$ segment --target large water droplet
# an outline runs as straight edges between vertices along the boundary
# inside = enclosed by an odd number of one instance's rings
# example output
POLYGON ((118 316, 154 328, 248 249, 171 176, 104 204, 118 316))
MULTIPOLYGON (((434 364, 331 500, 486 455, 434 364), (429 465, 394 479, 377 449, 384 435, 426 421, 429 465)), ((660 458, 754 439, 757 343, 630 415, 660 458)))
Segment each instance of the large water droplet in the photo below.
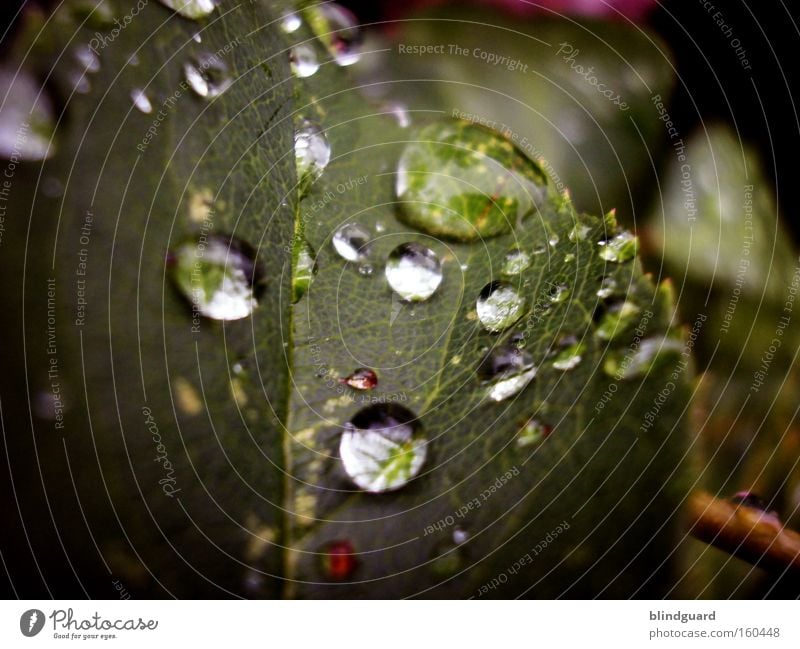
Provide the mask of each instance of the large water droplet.
POLYGON ((401 406, 394 404, 377 404, 360 410, 346 426, 341 438, 339 452, 346 472, 358 487, 370 492, 381 492, 398 489, 408 483, 421 469, 427 453, 427 443, 413 413, 401 406))
POLYGON ((331 147, 323 130, 316 124, 306 119, 301 119, 295 131, 294 142, 298 178, 301 180, 307 177, 313 180, 319 177, 329 162, 331 154, 331 147))
POLYGON ((364 227, 359 224, 351 223, 340 227, 335 233, 332 239, 332 243, 337 253, 346 260, 352 262, 364 262, 368 259, 369 253, 369 242, 371 238, 371 233, 364 227))
POLYGON ((484 287, 479 296, 476 303, 478 319, 485 328, 492 332, 500 332, 506 329, 522 317, 524 312, 525 302, 513 286, 505 282, 495 281, 484 287))
POLYGON ((281 18, 281 28, 284 33, 290 34, 295 32, 302 26, 302 20, 299 14, 290 11, 281 18))
POLYGON ((595 332, 599 339, 610 341, 612 340, 630 328, 636 320, 640 310, 638 306, 630 301, 626 300, 618 303, 612 304, 606 307, 595 332))
POLYGON ((316 272, 316 255, 308 242, 301 236, 296 236, 294 243, 293 255, 294 263, 294 272, 292 278, 293 299, 294 303, 300 300, 310 287, 313 277, 316 272))
POLYGON ((336 581, 342 581, 348 579, 352 574, 357 566, 357 561, 355 555, 355 551, 352 543, 346 540, 335 540, 326 544, 322 550, 321 556, 323 572, 327 578, 336 581))
POLYGON ((198 19, 206 16, 213 12, 216 6, 216 0, 159 0, 160 3, 173 10, 177 13, 187 18, 194 19, 198 19))
POLYGON ((599 255, 602 259, 612 262, 620 263, 628 261, 632 259, 636 256, 638 249, 638 240, 636 236, 626 230, 606 241, 602 241, 598 244, 601 248, 599 255))
POLYGON ((378 383, 378 378, 376 374, 372 369, 366 368, 358 368, 351 374, 344 378, 340 379, 340 382, 356 390, 370 390, 375 388, 378 383))
POLYGON ((219 96, 231 85, 232 81, 225 63, 215 54, 203 53, 184 63, 183 70, 187 83, 198 96, 209 99, 219 96))
POLYGON ((316 73, 320 67, 315 50, 310 44, 302 43, 293 47, 290 52, 290 63, 293 73, 297 76, 303 78, 309 77, 316 73))
POLYGON ((249 316, 257 304, 257 293, 261 286, 262 278, 260 271, 255 264, 253 251, 243 242, 218 235, 213 235, 195 242, 188 242, 177 247, 168 260, 173 267, 173 276, 177 286, 193 306, 193 311, 208 318, 219 320, 236 320, 249 316))
POLYGON ((520 448, 526 448, 538 444, 548 437, 552 429, 535 418, 531 418, 519 429, 516 439, 516 445, 520 448))
POLYGON ((385 269, 385 274, 390 287, 402 298, 407 301, 424 301, 431 297, 441 283, 443 275, 440 261, 433 251, 418 243, 411 242, 402 244, 394 249, 389 255, 385 269))
POLYGON ((144 91, 138 88, 131 91, 130 95, 135 107, 141 112, 145 114, 148 114, 152 112, 152 104, 144 91))
POLYGON ((505 345, 493 349, 482 362, 478 369, 478 375, 488 386, 487 395, 494 401, 502 401, 521 392, 534 378, 537 372, 532 356, 527 352, 512 345, 505 345))
POLYGON ((547 180, 543 172, 507 139, 485 128, 466 121, 446 120, 425 126, 405 148, 398 163, 396 186, 403 221, 430 235, 460 241, 474 241, 508 232, 522 218, 533 212, 546 195, 547 180))
POLYGON ((502 274, 510 276, 517 275, 527 269, 531 264, 531 256, 519 249, 513 249, 507 253, 502 268, 502 274))
POLYGON ((42 160, 55 153, 50 141, 54 130, 53 108, 48 97, 37 82, 28 73, 2 67, 0 71, 0 98, 0 157, 5 159, 42 160))
POLYGON ((306 14, 309 24, 314 32, 338 65, 343 66, 352 65, 359 60, 361 52, 361 36, 355 16, 347 9, 336 3, 328 2, 307 9, 306 14))
POLYGON ((643 376, 648 373, 662 360, 670 359, 684 351, 684 347, 681 341, 669 337, 665 338, 649 338, 641 341, 635 349, 618 350, 607 354, 603 366, 604 371, 609 375, 617 379, 627 380, 643 376))
POLYGON ((553 362, 553 368, 562 371, 566 371, 574 369, 581 362, 586 349, 586 344, 583 342, 576 342, 569 345, 558 353, 553 362))

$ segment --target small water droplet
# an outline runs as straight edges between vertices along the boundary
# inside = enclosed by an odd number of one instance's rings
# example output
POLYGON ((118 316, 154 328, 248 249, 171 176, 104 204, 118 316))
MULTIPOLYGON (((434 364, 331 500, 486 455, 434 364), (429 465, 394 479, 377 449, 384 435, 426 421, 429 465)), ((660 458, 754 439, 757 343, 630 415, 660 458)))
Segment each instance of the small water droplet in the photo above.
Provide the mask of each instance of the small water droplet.
POLYGON ((298 178, 302 180, 307 177, 312 180, 320 176, 330 160, 331 148, 324 131, 315 123, 306 119, 301 119, 295 129, 294 142, 298 178))
POLYGON ((400 128, 408 128, 412 122, 410 113, 405 105, 397 102, 390 102, 384 105, 383 110, 393 116, 400 128))
POLYGON ((405 408, 396 404, 377 404, 361 409, 346 426, 341 438, 339 451, 345 470, 357 486, 366 491, 375 493, 398 489, 406 484, 418 474, 425 460, 427 452, 427 442, 413 413, 405 408))
POLYGON ((456 527, 453 531, 452 538, 453 542, 457 545, 461 545, 469 540, 470 536, 469 532, 460 527, 456 527))
POLYGON ((140 62, 138 55, 134 52, 128 57, 127 62, 129 65, 134 66, 138 66, 140 62))
POLYGON ((354 389, 359 390, 370 390, 375 388, 378 383, 378 378, 375 372, 368 368, 358 368, 351 374, 344 378, 340 379, 340 383, 345 384, 354 389))
POLYGON ((351 262, 362 262, 368 258, 369 252, 369 242, 371 238, 370 232, 364 227, 356 223, 342 225, 335 233, 332 239, 332 243, 337 253, 344 259, 351 262))
POLYGON ((143 90, 139 89, 135 89, 131 91, 130 95, 135 107, 141 112, 145 114, 148 114, 152 112, 152 105, 149 99, 143 90))
POLYGON ((336 581, 343 581, 349 578, 357 567, 357 562, 354 548, 351 542, 344 540, 335 540, 326 544, 322 550, 321 555, 323 572, 327 578, 336 581))
POLYGON ((73 54, 75 59, 80 63, 82 71, 89 73, 95 73, 99 71, 101 66, 100 60, 96 52, 87 45, 81 44, 75 48, 73 54))
POLYGON ((518 275, 529 267, 532 261, 530 255, 519 249, 513 249, 506 254, 502 269, 502 273, 509 276, 518 275))
POLYGON ((568 298, 570 294, 570 290, 567 284, 563 283, 553 284, 549 287, 548 298, 551 302, 556 304, 565 302, 568 298))
POLYGON ((284 33, 289 34, 296 32, 302 26, 302 20, 299 14, 294 12, 290 12, 283 15, 281 19, 281 28, 284 33))
POLYGON ((683 352, 683 346, 682 341, 668 337, 643 339, 635 350, 620 350, 611 352, 606 355, 603 367, 606 374, 618 379, 626 380, 643 376, 648 373, 663 359, 668 359, 683 352))
POLYGON ((467 271, 469 267, 468 264, 461 264, 460 266, 460 270, 463 271, 467 271))
POLYGON ((187 83, 198 96, 209 100, 220 95, 233 83, 226 65, 216 54, 202 53, 184 63, 183 70, 187 83))
POLYGON ((316 254, 304 237, 298 235, 295 239, 293 248, 294 270, 292 278, 293 300, 295 303, 300 300, 310 287, 313 277, 317 270, 316 259, 316 254))
POLYGON ((490 399, 499 402, 518 394, 533 380, 537 372, 531 354, 513 345, 504 345, 493 349, 482 362, 478 369, 478 377, 489 386, 487 392, 490 399))
POLYGON ((257 292, 262 282, 262 276, 254 261, 254 253, 245 243, 219 235, 211 235, 204 241, 188 242, 178 246, 170 256, 169 262, 172 267, 174 281, 183 295, 193 306, 193 311, 208 318, 219 320, 236 320, 249 316, 257 304, 257 292))
POLYGON ((198 19, 206 16, 213 12, 216 7, 216 0, 158 0, 161 4, 173 10, 177 13, 189 19, 198 19))
POLYGON ((548 243, 551 247, 555 248, 558 244, 560 242, 560 238, 558 234, 556 233, 551 233, 548 239, 548 243))
POLYGON ((552 364, 554 369, 562 371, 568 371, 573 369, 579 365, 587 348, 584 342, 577 342, 568 346, 557 354, 552 364))
POLYGON ((376 222, 374 226, 376 233, 380 233, 384 232, 386 228, 384 224, 381 222, 376 222))
POLYGON ((635 322, 640 311, 639 307, 631 301, 625 300, 606 307, 598 324, 595 333, 599 339, 610 341, 626 331, 635 322))
POLYGON ((455 120, 443 120, 424 127, 404 149, 397 167, 396 187, 401 219, 406 223, 432 236, 468 242, 507 233, 524 217, 534 212, 546 196, 547 179, 543 172, 507 139, 492 131, 470 122, 455 120))
POLYGON ((587 225, 579 223, 576 223, 569 233, 568 237, 571 242, 576 242, 585 240, 588 236, 592 229, 587 225))
POLYGON ((24 71, 0 67, 0 107, 0 157, 5 159, 34 160, 42 160, 51 156, 56 151, 51 142, 55 127, 52 105, 48 96, 34 78, 24 71))
POLYGON ((293 47, 290 52, 290 63, 293 73, 300 78, 306 78, 311 76, 317 72, 320 66, 314 48, 308 44, 302 43, 293 47))
POLYGON ((531 418, 519 429, 516 439, 516 446, 520 448, 525 448, 541 443, 550 433, 552 429, 535 418, 531 418))
POLYGON ((308 21, 314 32, 338 65, 347 66, 354 64, 360 59, 361 51, 361 35, 356 18, 351 11, 333 2, 319 4, 306 10, 308 21))
POLYGON ((359 274, 363 276, 371 276, 374 272, 374 266, 369 263, 361 263, 357 269, 359 274))
POLYGON ((598 244, 601 248, 599 255, 602 259, 611 262, 620 263, 628 261, 632 259, 636 256, 638 249, 638 238, 627 230, 606 241, 600 241, 598 244))
POLYGON ((494 281, 484 287, 479 296, 476 303, 477 316, 482 325, 491 332, 500 332, 506 329, 523 316, 525 303, 514 287, 503 281, 494 281))
POLYGON ((568 253, 564 258, 564 262, 566 263, 570 263, 574 262, 576 258, 575 254, 571 253, 568 253))
POLYGON ((612 277, 607 277, 602 280, 600 288, 596 292, 597 297, 602 299, 606 299, 610 297, 614 294, 617 289, 617 283, 612 277))
POLYGON ((440 261, 433 251, 418 243, 412 242, 402 244, 394 249, 389 255, 385 268, 386 278, 391 288, 402 298, 407 301, 423 301, 429 299, 439 287, 443 276, 440 261))

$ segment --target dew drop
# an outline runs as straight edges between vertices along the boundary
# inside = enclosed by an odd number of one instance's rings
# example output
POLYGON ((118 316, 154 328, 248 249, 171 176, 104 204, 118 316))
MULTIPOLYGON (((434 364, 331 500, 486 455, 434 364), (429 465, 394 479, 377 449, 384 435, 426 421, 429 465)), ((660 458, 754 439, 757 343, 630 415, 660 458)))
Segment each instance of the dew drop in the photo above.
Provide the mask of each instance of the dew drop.
POLYGON ((613 295, 617 289, 617 283, 612 277, 607 277, 602 280, 600 288, 596 292, 597 297, 603 299, 607 299, 613 295))
POLYGON ((362 39, 357 20, 352 12, 336 3, 330 2, 306 9, 309 24, 316 35, 326 48, 336 63, 341 66, 348 66, 354 64, 360 59, 362 39))
POLYGON ((178 246, 170 256, 169 262, 172 267, 174 281, 185 298, 192 304, 194 313, 216 320, 236 320, 249 316, 257 304, 257 292, 262 282, 260 270, 255 264, 253 251, 243 242, 218 235, 211 235, 204 241, 188 242, 178 246))
POLYGON ((88 73, 97 73, 100 69, 101 65, 99 57, 88 45, 83 44, 76 47, 73 54, 75 59, 80 63, 81 70, 88 73))
POLYGON ((524 300, 510 284, 500 281, 494 281, 484 287, 479 296, 476 303, 477 316, 482 325, 491 332, 500 332, 506 329, 522 317, 524 310, 524 300))
POLYGON ((352 543, 346 540, 335 540, 326 544, 323 549, 321 555, 323 572, 328 579, 335 581, 343 581, 349 578, 357 567, 357 561, 355 555, 355 551, 352 543))
POLYGON ((558 284, 551 284, 548 294, 549 301, 556 304, 565 302, 568 298, 570 294, 570 290, 568 286, 562 282, 558 284))
POLYGON ((423 301, 429 299, 439 287, 443 276, 440 261, 434 252, 428 248, 418 243, 411 242, 402 244, 395 248, 389 255, 385 269, 386 278, 390 286, 402 299, 412 302, 423 301))
POLYGON ((522 448, 530 447, 540 443, 551 433, 551 427, 544 424, 537 419, 531 418, 519 429, 515 442, 517 447, 522 448))
POLYGON ((576 223, 569 233, 568 237, 570 242, 576 242, 585 240, 588 236, 591 231, 590 227, 584 224, 576 223))
POLYGON ((56 151, 51 142, 55 128, 52 105, 49 98, 36 81, 26 72, 0 67, 0 97, 5 98, 0 101, 0 158, 35 161, 48 158, 56 151))
POLYGON ((668 359, 683 352, 683 344, 678 339, 658 337, 642 340, 636 349, 615 351, 607 354, 603 366, 604 371, 608 375, 618 379, 627 380, 643 376, 648 373, 663 359, 668 359))
POLYGON ((461 545, 469 540, 470 536, 469 532, 460 527, 456 527, 453 531, 452 538, 453 542, 457 545, 461 545))
POLYGON ((189 19, 198 19, 206 16, 213 12, 216 6, 215 0, 158 0, 161 4, 173 10, 177 13, 189 19))
POLYGON ((297 77, 304 78, 310 77, 317 72, 320 66, 314 48, 308 44, 302 43, 293 47, 290 52, 290 63, 292 71, 297 77))
POLYGON ((502 268, 502 274, 509 276, 518 275, 529 267, 532 261, 530 255, 519 249, 513 249, 506 254, 502 268))
POLYGON ((487 394, 490 399, 499 402, 518 394, 533 380, 537 372, 531 354, 512 345, 505 345, 493 349, 482 362, 478 369, 478 376, 487 386, 487 394))
POLYGON ((345 224, 336 231, 332 239, 333 246, 337 253, 344 259, 351 262, 363 262, 368 258, 369 252, 369 242, 371 238, 370 232, 364 227, 359 224, 353 223, 349 224, 345 224))
POLYGON ((319 177, 329 162, 331 154, 331 147, 323 130, 315 123, 306 119, 301 119, 295 129, 294 142, 298 178, 302 180, 307 177, 313 180, 319 177))
POLYGON ((574 253, 568 253, 564 258, 564 262, 567 263, 571 263, 575 261, 576 257, 574 253))
POLYGON ((410 113, 408 109, 404 104, 396 102, 390 102, 384 105, 383 110, 393 116, 397 124, 401 128, 408 128, 412 122, 410 113))
POLYGON ((200 32, 195 32, 192 37, 192 40, 197 43, 202 43, 202 36, 200 32))
POLYGON ((635 322, 640 311, 639 307, 631 301, 625 300, 618 303, 606 307, 595 332, 599 339, 610 341, 626 331, 635 322))
POLYGON ((216 54, 202 53, 184 63, 183 70, 187 83, 198 96, 205 99, 211 99, 222 94, 233 83, 226 65, 216 54))
POLYGON ((638 249, 638 238, 627 230, 606 241, 600 241, 598 245, 601 247, 599 256, 606 261, 620 263, 628 261, 632 259, 636 256, 638 249))
POLYGON ((139 89, 135 89, 131 91, 130 95, 135 107, 141 112, 145 114, 148 114, 152 112, 152 105, 149 99, 143 90, 139 89))
POLYGON ((562 371, 568 371, 573 369, 579 365, 582 359, 586 349, 585 343, 581 342, 576 342, 568 346, 557 354, 552 364, 554 369, 562 371))
POLYGON ((407 484, 421 469, 427 453, 427 441, 424 437, 413 413, 405 408, 396 404, 377 404, 361 409, 346 426, 341 438, 339 450, 345 471, 357 486, 366 491, 375 493, 398 489, 407 484))
POLYGON ((289 34, 296 32, 302 26, 302 20, 298 13, 291 12, 283 15, 280 25, 283 32, 289 34))
POLYGON ((311 284, 313 277, 317 270, 316 259, 316 254, 304 237, 296 236, 294 243, 293 250, 294 270, 292 278, 293 302, 298 302, 308 290, 311 284))
POLYGON ((375 388, 378 383, 378 378, 375 372, 368 368, 358 368, 351 374, 344 378, 340 379, 340 383, 345 384, 356 390, 370 390, 375 388))
POLYGON ((443 120, 423 127, 404 149, 397 167, 396 186, 401 221, 432 236, 467 242, 495 236, 508 232, 524 217, 532 213, 546 196, 547 178, 540 168, 530 160, 507 139, 492 131, 472 123, 459 120, 443 120))
POLYGON ((548 239, 548 243, 550 247, 555 248, 558 244, 560 242, 560 238, 558 234, 556 233, 551 233, 548 239))
POLYGON ((357 269, 359 274, 363 276, 371 276, 374 272, 374 266, 369 263, 361 263, 357 269))

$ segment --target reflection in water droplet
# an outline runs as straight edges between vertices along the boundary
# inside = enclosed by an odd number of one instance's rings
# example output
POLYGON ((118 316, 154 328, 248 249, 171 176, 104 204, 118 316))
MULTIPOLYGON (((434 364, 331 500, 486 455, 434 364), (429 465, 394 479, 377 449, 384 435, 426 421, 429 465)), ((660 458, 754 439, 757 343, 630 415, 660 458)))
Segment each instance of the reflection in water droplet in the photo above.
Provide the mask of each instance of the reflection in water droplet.
POLYGON ((202 43, 202 36, 200 32, 195 32, 192 37, 192 40, 197 43, 202 43))
POLYGON ((139 89, 135 89, 131 91, 130 95, 135 107, 141 112, 147 114, 152 113, 152 105, 149 99, 143 90, 139 89))
POLYGON ((558 284, 551 284, 548 293, 548 299, 553 303, 562 303, 566 301, 570 294, 570 290, 568 286, 562 282, 558 284))
POLYGON ((389 255, 385 269, 385 274, 390 287, 402 298, 407 301, 424 301, 431 297, 441 283, 443 275, 440 261, 433 251, 418 243, 412 242, 402 244, 394 249, 389 255))
POLYGON ((504 262, 502 269, 502 273, 509 276, 517 275, 528 268, 531 264, 531 256, 519 249, 513 249, 507 253, 504 262))
POLYGON ((375 388, 378 383, 378 378, 375 372, 368 368, 358 368, 351 374, 344 378, 340 379, 340 382, 347 385, 352 388, 358 390, 370 390, 375 388))
POLYGON ((600 288, 597 290, 596 295, 602 299, 606 299, 612 296, 615 292, 617 288, 617 283, 612 277, 607 277, 602 280, 600 288))
POLYGON ((466 121, 443 120, 424 127, 404 149, 397 167, 396 187, 401 219, 408 224, 430 235, 460 241, 475 241, 507 232, 524 217, 532 213, 546 196, 547 180, 543 172, 507 139, 485 128, 466 121))
POLYGON ((301 17, 296 12, 291 12, 284 15, 281 20, 281 28, 283 32, 288 34, 293 33, 301 27, 302 23, 301 17))
POLYGON ((623 333, 634 324, 640 311, 639 307, 631 301, 626 300, 606 307, 595 332, 598 338, 609 341, 623 333))
POLYGON ((226 65, 216 54, 202 53, 195 58, 184 63, 183 70, 187 83, 197 95, 203 98, 210 99, 220 95, 233 83, 226 65))
POLYGON ((478 319, 486 329, 492 332, 501 332, 516 322, 524 314, 524 300, 510 284, 500 281, 494 281, 484 287, 477 300, 476 305, 478 319))
POLYGON ((405 408, 395 404, 377 404, 361 409, 346 426, 341 438, 339 452, 346 472, 358 487, 373 493, 398 489, 408 483, 421 469, 427 453, 427 443, 413 413, 405 408))
POLYGON ((353 545, 348 540, 335 540, 326 544, 322 550, 321 555, 323 572, 328 579, 336 581, 342 581, 348 579, 357 567, 357 562, 353 545))
POLYGON ((52 155, 55 151, 55 147, 50 145, 55 126, 52 106, 48 96, 34 79, 25 71, 0 67, 0 125, 0 157, 5 159, 32 160, 42 160, 52 155))
POLYGON ((630 349, 615 351, 607 354, 603 366, 605 373, 619 380, 626 380, 636 378, 647 374, 662 360, 669 360, 685 351, 683 344, 679 339, 668 338, 651 338, 643 340, 634 351, 630 349))
POLYGON ((556 233, 551 233, 549 236, 548 241, 549 245, 553 248, 557 246, 560 241, 560 236, 556 233))
POLYGON ((81 70, 90 73, 95 73, 100 70, 101 64, 98 55, 87 45, 83 44, 76 47, 74 51, 74 57, 80 64, 81 70))
POLYGON ((308 290, 310 286, 317 269, 316 264, 316 255, 308 242, 301 236, 296 236, 293 248, 294 270, 292 278, 293 302, 299 301, 308 290))
POLYGON ((326 48, 337 64, 341 66, 348 66, 357 62, 361 54, 361 36, 355 16, 347 9, 333 2, 328 2, 305 9, 308 21, 316 35, 326 48))
POLYGON ((297 76, 303 78, 309 77, 316 73, 320 67, 315 50, 308 44, 302 43, 293 47, 290 52, 290 63, 293 73, 297 76))
POLYGON ((591 231, 590 227, 584 224, 576 223, 569 233, 568 237, 571 242, 575 242, 585 240, 591 231))
POLYGON ((601 248, 599 256, 606 261, 621 263, 631 260, 636 256, 638 249, 638 238, 627 230, 606 241, 602 241, 598 244, 601 248))
POLYGON ((412 122, 410 113, 405 105, 397 102, 389 102, 383 106, 383 111, 392 115, 400 128, 408 128, 412 122))
POLYGON ((194 19, 202 18, 213 12, 216 6, 215 0, 159 0, 160 3, 187 18, 194 19))
POLYGON ((578 342, 570 345, 558 353, 553 362, 553 368, 558 370, 565 371, 572 370, 581 362, 586 349, 586 344, 582 342, 578 342))
POLYGON ((306 119, 301 119, 295 129, 294 142, 298 178, 302 181, 306 176, 313 180, 320 176, 330 160, 331 148, 324 131, 316 124, 306 119))
POLYGON ((537 444, 543 441, 551 432, 551 428, 536 419, 532 418, 527 421, 518 432, 516 439, 516 445, 520 448, 526 448, 537 444))
POLYGON ((498 402, 520 393, 534 378, 538 370, 534 365, 532 356, 527 352, 511 345, 507 345, 494 348, 482 362, 478 369, 478 377, 488 385, 487 393, 490 399, 498 402))
POLYGON ((359 224, 353 223, 346 224, 337 230, 332 239, 333 247, 339 255, 346 260, 352 262, 363 262, 368 258, 369 252, 369 242, 371 238, 370 232, 364 227, 359 224))
POLYGON ((261 274, 254 261, 254 254, 246 244, 237 240, 213 234, 204 241, 188 242, 176 247, 168 262, 173 266, 173 278, 180 291, 193 306, 193 311, 208 318, 219 320, 236 320, 249 316, 257 304, 256 290, 261 286, 261 274))

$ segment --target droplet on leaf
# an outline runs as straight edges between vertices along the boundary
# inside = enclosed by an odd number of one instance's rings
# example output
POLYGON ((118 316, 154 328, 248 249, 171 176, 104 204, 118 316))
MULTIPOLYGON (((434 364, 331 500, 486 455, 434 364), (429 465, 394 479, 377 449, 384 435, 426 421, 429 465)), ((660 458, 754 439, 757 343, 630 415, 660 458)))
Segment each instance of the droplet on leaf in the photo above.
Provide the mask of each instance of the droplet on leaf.
POLYGON ((298 30, 302 24, 302 20, 299 14, 294 12, 290 12, 281 17, 281 28, 284 33, 291 34, 298 30))
POLYGON ((478 369, 478 376, 487 386, 487 393, 490 399, 498 402, 514 396, 523 390, 534 378, 537 372, 531 354, 512 345, 503 345, 493 349, 484 359, 478 369))
POLYGON ((610 341, 626 331, 635 323, 640 312, 639 307, 634 303, 628 300, 624 300, 605 307, 603 314, 598 323, 595 333, 599 339, 610 341))
POLYGON ((145 114, 148 114, 152 112, 152 104, 144 91, 139 88, 132 90, 130 95, 135 107, 141 112, 145 114))
POLYGON ((532 261, 530 255, 519 249, 513 249, 506 254, 502 268, 502 272, 504 275, 511 276, 518 275, 529 267, 532 261))
POLYGON ((520 448, 526 448, 538 444, 548 437, 552 429, 538 420, 531 418, 519 429, 516 439, 516 446, 520 448))
POLYGON ((407 301, 424 301, 431 297, 441 283, 443 275, 440 261, 433 251, 418 243, 413 242, 401 244, 391 252, 386 263, 385 274, 390 287, 402 298, 407 301))
POLYGON ((627 230, 607 240, 598 242, 601 249, 599 255, 602 259, 611 262, 620 263, 628 261, 632 259, 636 256, 638 249, 638 238, 627 230))
POLYGON ((183 69, 186 81, 193 91, 200 97, 206 99, 211 99, 220 95, 233 83, 229 74, 227 66, 217 55, 208 53, 203 53, 183 64, 183 69))
POLYGON ((361 44, 362 40, 357 20, 351 11, 334 2, 326 2, 309 7, 304 11, 309 23, 316 36, 328 51, 336 63, 341 66, 348 66, 357 62, 361 54, 361 44))
POLYGON ((294 243, 293 255, 294 263, 294 270, 292 278, 293 300, 296 304, 308 290, 310 286, 317 269, 316 262, 316 256, 310 245, 303 236, 296 236, 294 243))
POLYGON ((586 349, 585 342, 576 342, 566 347, 557 354, 553 362, 553 368, 562 371, 566 371, 574 369, 581 362, 586 349))
POLYGON ((52 155, 56 150, 50 142, 55 129, 52 105, 48 96, 37 82, 26 72, 0 67, 0 115, 0 157, 5 159, 42 160, 52 155))
POLYGON ((618 379, 627 380, 646 375, 662 360, 667 360, 681 354, 684 350, 683 343, 679 340, 668 337, 658 337, 642 340, 635 349, 618 350, 607 354, 603 366, 604 371, 610 376, 618 379))
POLYGON ((310 77, 317 72, 320 67, 314 47, 304 42, 293 47, 290 52, 290 65, 293 72, 297 77, 304 78, 310 77))
POLYGON ((351 374, 344 378, 340 379, 340 382, 347 385, 352 388, 358 390, 370 390, 376 387, 378 383, 378 378, 375 372, 368 368, 358 368, 351 374))
POLYGON ((302 181, 306 176, 314 180, 320 176, 330 160, 331 148, 324 131, 315 123, 306 119, 301 119, 295 129, 294 144, 298 178, 302 181))
POLYGON ((371 239, 371 233, 364 227, 359 224, 353 223, 342 225, 335 233, 332 239, 332 243, 337 253, 344 259, 351 262, 363 262, 369 257, 369 243, 371 239))
POLYGON ((522 317, 524 310, 525 302, 514 287, 503 281, 494 281, 484 287, 479 296, 476 303, 477 316, 482 325, 491 332, 497 333, 506 329, 522 317))

